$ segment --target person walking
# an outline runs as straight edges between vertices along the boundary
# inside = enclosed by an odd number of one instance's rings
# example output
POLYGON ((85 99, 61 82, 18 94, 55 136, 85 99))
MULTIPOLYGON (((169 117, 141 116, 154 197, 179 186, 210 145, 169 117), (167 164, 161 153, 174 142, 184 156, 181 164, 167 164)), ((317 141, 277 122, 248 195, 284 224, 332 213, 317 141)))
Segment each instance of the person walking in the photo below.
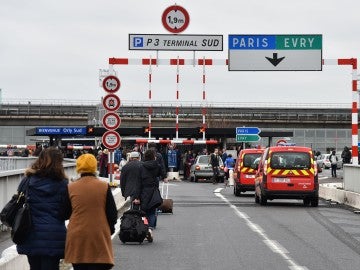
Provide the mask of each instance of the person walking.
POLYGON ((343 164, 348 164, 350 163, 352 154, 351 155, 350 149, 346 146, 345 146, 342 152, 341 157, 343 160, 343 164))
POLYGON ((134 204, 140 204, 140 208, 144 211, 148 220, 149 226, 149 232, 147 238, 149 242, 153 242, 153 234, 152 230, 156 227, 156 208, 160 206, 162 202, 162 200, 159 189, 159 177, 161 174, 161 168, 159 164, 156 160, 156 152, 152 149, 147 149, 144 154, 144 160, 140 169, 140 180, 141 180, 139 188, 134 195, 134 204))
POLYGON ((219 153, 219 149, 217 148, 215 148, 214 151, 215 152, 210 155, 210 163, 212 167, 213 173, 212 180, 213 184, 217 184, 218 183, 218 179, 220 172, 220 167, 219 169, 220 164, 219 160, 220 158, 219 153))
POLYGON ((331 164, 331 171, 332 177, 337 177, 337 171, 336 173, 337 168, 337 164, 338 158, 337 158, 335 150, 333 150, 329 157, 329 160, 331 164))
POLYGON ((140 153, 138 152, 131 152, 129 156, 129 161, 122 169, 120 176, 120 186, 122 194, 124 198, 130 197, 130 200, 133 201, 137 190, 140 188, 140 168, 142 164, 140 160, 140 153))
POLYGON ((64 258, 64 254, 66 234, 65 220, 58 214, 61 210, 63 201, 67 194, 67 189, 68 181, 65 175, 63 165, 63 156, 59 149, 51 147, 39 152, 38 157, 34 163, 25 171, 25 178, 21 181, 29 180, 28 191, 28 202, 30 206, 32 222, 31 230, 23 243, 16 245, 17 253, 26 255, 30 266, 30 270, 59 270, 59 260, 64 258))
POLYGON ((96 158, 90 154, 83 154, 76 160, 76 171, 80 174, 80 178, 68 186, 68 196, 64 204, 64 218, 69 220, 65 249, 65 262, 72 263, 74 270, 106 270, 111 269, 114 265, 114 258, 112 246, 111 236, 115 231, 115 225, 117 221, 117 210, 111 190, 107 182, 101 181, 96 177, 97 163, 96 158))

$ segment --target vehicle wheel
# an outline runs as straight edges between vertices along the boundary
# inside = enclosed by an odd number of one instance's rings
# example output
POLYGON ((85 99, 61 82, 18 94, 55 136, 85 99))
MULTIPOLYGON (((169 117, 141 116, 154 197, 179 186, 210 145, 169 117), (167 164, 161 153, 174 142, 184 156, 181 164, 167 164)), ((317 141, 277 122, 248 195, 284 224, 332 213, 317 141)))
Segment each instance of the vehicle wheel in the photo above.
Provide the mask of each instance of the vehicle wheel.
POLYGON ((303 202, 304 206, 309 206, 311 201, 309 198, 305 198, 304 200, 303 198, 303 202))
POLYGON ((256 192, 255 193, 255 203, 259 204, 260 202, 259 196, 258 196, 256 192))
POLYGON ((193 181, 198 182, 198 178, 195 174, 194 179, 195 180, 193 181))
POLYGON ((266 205, 267 204, 267 200, 266 196, 262 195, 260 195, 259 201, 260 205, 266 205))
POLYGON ((241 197, 241 192, 236 186, 235 184, 234 186, 234 195, 239 197, 240 195, 241 197))
POLYGON ((319 197, 316 197, 312 198, 310 204, 311 202, 311 207, 318 207, 319 199, 319 197))

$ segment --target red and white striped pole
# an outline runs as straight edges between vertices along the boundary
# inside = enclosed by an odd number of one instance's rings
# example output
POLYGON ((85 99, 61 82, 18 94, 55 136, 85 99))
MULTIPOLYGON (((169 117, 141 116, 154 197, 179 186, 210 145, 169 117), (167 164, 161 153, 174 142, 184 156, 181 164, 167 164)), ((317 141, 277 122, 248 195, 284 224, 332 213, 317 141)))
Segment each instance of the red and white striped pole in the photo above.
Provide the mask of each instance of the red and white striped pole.
POLYGON ((178 118, 179 110, 179 77, 179 56, 177 59, 176 80, 176 139, 178 139, 179 129, 179 116, 178 118))
POLYGON ((202 80, 203 82, 202 87, 203 85, 202 94, 202 122, 203 136, 203 140, 205 140, 206 134, 206 117, 205 119, 206 113, 206 106, 205 108, 206 100, 206 87, 205 89, 206 84, 206 80, 205 65, 205 57, 203 57, 203 73, 202 80))
POLYGON ((150 103, 148 110, 148 137, 151 138, 151 134, 152 120, 151 122, 152 108, 151 102, 152 96, 152 60, 150 56, 149 67, 149 75, 148 73, 149 89, 148 96, 150 103))
POLYGON ((323 59, 323 65, 351 65, 352 67, 352 164, 358 164, 358 105, 359 95, 357 87, 357 58, 351 58, 349 59, 323 59))

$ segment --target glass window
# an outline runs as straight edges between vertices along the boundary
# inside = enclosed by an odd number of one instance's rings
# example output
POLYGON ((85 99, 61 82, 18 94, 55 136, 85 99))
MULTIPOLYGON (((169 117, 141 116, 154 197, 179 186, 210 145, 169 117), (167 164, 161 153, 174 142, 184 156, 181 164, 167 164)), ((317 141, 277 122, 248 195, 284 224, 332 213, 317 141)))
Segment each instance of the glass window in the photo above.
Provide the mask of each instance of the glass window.
POLYGON ((270 163, 270 167, 274 169, 310 169, 311 165, 310 156, 308 153, 302 152, 276 152, 272 154, 272 155, 270 163))

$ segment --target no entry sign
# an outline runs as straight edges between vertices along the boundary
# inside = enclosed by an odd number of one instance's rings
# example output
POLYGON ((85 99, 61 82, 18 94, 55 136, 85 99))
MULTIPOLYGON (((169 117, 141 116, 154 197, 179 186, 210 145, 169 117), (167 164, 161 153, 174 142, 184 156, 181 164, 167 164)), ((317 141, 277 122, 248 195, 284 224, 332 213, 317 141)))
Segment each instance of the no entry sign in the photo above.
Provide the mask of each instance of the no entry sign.
POLYGON ((189 14, 188 14, 187 10, 182 7, 177 5, 173 5, 166 8, 162 15, 162 23, 166 30, 167 30, 172 33, 176 34, 182 32, 188 27, 190 20, 189 14))
POLYGON ((119 134, 115 131, 107 131, 103 134, 102 138, 102 142, 105 147, 110 150, 113 150, 119 147, 121 142, 121 138, 119 134))
POLYGON ((105 114, 102 120, 102 123, 104 127, 108 130, 115 130, 119 127, 121 123, 121 119, 119 115, 117 113, 111 112, 109 112, 105 114))

